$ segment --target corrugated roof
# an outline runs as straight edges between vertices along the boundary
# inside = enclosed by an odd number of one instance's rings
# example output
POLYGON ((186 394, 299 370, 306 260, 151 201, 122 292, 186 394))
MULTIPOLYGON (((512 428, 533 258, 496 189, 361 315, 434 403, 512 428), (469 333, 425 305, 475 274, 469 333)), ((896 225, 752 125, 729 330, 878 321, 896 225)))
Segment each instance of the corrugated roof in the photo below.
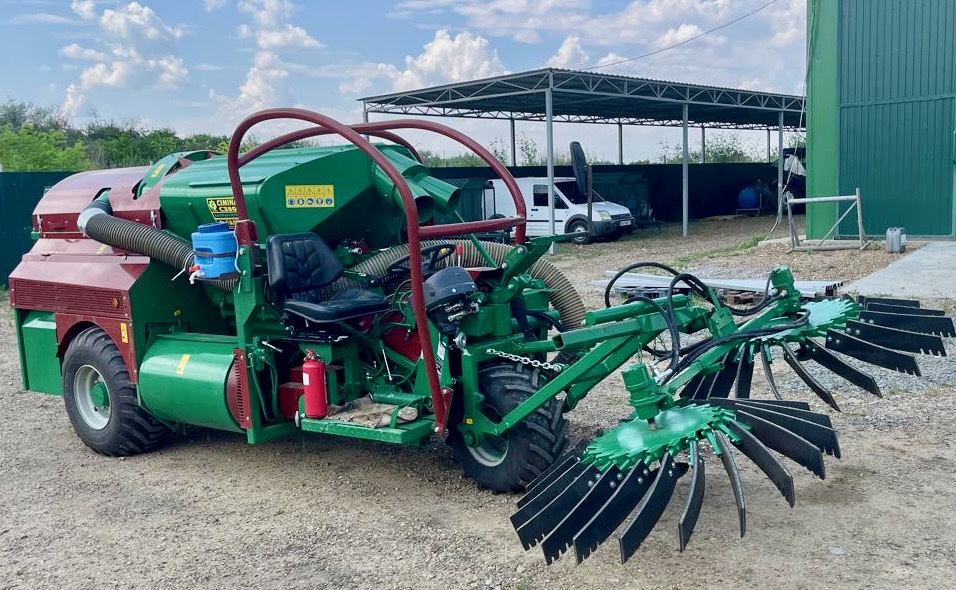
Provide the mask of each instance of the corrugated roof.
POLYGON ((800 96, 650 79, 594 72, 547 68, 359 99, 369 112, 461 117, 527 120, 545 120, 545 94, 549 89, 552 93, 553 117, 555 121, 671 126, 681 126, 683 105, 688 104, 689 123, 694 126, 733 128, 778 128, 779 114, 783 113, 785 129, 795 130, 804 129, 804 98, 800 96))

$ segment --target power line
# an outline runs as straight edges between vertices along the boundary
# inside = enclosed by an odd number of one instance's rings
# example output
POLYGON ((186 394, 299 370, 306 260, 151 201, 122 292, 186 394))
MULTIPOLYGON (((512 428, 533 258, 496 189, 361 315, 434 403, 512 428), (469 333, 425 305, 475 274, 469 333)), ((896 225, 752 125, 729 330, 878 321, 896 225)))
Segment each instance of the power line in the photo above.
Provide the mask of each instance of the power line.
POLYGON ((682 46, 714 32, 735 24, 760 12, 780 0, 770 0, 752 11, 742 15, 732 20, 704 31, 687 39, 669 46, 662 48, 634 57, 620 60, 605 64, 597 65, 584 70, 591 70, 609 67, 642 59, 682 46))

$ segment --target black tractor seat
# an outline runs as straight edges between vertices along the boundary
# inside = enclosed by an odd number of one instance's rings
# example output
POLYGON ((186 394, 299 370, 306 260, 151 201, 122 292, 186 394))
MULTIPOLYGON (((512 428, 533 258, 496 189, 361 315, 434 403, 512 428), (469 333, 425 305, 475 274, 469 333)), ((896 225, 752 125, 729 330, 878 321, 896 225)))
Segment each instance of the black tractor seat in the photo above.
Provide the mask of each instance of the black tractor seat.
POLYGON ((310 324, 328 324, 386 311, 389 304, 384 296, 368 290, 354 288, 341 291, 325 301, 316 301, 317 290, 340 278, 344 270, 341 263, 321 238, 313 233, 274 234, 268 238, 266 248, 269 282, 276 306, 282 311, 283 321, 295 327, 306 327, 310 324))
POLYGON ((385 311, 388 307, 386 298, 379 294, 363 289, 348 289, 335 294, 327 301, 315 303, 300 299, 293 299, 286 301, 283 310, 288 315, 295 316, 314 323, 321 323, 336 322, 385 311))

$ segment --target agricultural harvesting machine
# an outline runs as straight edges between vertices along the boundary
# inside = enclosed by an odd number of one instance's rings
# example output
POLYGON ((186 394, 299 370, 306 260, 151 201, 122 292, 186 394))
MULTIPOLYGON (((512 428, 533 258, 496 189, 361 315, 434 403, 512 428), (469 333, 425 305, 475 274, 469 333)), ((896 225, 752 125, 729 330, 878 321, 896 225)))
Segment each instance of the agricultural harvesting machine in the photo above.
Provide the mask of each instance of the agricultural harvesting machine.
POLYGON ((703 498, 705 457, 718 457, 732 482, 742 534, 745 526, 744 496, 732 448, 751 460, 774 482, 790 505, 795 501, 792 477, 773 451, 824 477, 823 455, 841 452, 829 418, 800 401, 749 399, 751 377, 757 357, 769 373, 773 347, 825 403, 836 408, 835 398, 802 367, 808 358, 876 395, 876 381, 832 351, 902 371, 917 372, 913 356, 889 348, 943 352, 938 333, 952 333, 952 322, 902 301, 866 301, 867 308, 849 299, 802 303, 788 268, 773 270, 762 303, 744 310, 725 306, 697 278, 657 265, 692 287, 693 294, 631 299, 588 312, 570 282, 542 256, 559 236, 525 240, 523 201, 510 174, 481 145, 451 129, 428 121, 393 121, 346 126, 320 114, 296 109, 257 112, 239 124, 225 156, 203 151, 174 154, 146 167, 88 172, 68 177, 48 191, 33 212, 34 246, 9 278, 25 389, 61 395, 78 438, 96 452, 118 457, 157 449, 175 431, 192 425, 239 433, 254 445, 302 431, 417 446, 434 437, 445 437, 468 476, 493 491, 525 492, 511 521, 525 547, 540 544, 549 563, 573 545, 579 561, 618 530, 622 557, 627 560, 655 526, 683 474, 690 472, 689 494, 678 526, 682 550, 694 529, 703 498), (477 153, 505 181, 515 202, 516 218, 435 224, 436 213, 454 214, 461 194, 455 187, 431 177, 413 148, 392 131, 411 128, 441 133, 477 153), (565 417, 595 386, 620 368, 632 411, 615 427, 566 451, 565 417), (243 137, 256 123, 285 118, 314 124, 239 154, 243 137), (335 133, 349 144, 292 149, 287 143, 335 133), (480 242, 474 234, 513 229, 515 245, 480 242), (681 333, 704 336, 682 346, 681 333))

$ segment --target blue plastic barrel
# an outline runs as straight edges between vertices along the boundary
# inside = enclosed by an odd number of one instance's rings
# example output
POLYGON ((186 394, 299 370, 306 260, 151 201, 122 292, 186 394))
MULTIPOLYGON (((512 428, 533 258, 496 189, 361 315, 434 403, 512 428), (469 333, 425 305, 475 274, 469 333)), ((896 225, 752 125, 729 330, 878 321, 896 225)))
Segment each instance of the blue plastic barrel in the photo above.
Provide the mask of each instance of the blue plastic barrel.
POLYGON ((222 222, 199 225, 198 231, 192 233, 192 243, 195 254, 195 264, 199 266, 203 277, 208 279, 217 278, 225 274, 235 272, 235 260, 237 249, 237 244, 234 232, 229 230, 227 223, 222 222))
POLYGON ((756 209, 759 197, 756 189, 752 186, 748 186, 739 192, 737 199, 739 209, 756 209))

